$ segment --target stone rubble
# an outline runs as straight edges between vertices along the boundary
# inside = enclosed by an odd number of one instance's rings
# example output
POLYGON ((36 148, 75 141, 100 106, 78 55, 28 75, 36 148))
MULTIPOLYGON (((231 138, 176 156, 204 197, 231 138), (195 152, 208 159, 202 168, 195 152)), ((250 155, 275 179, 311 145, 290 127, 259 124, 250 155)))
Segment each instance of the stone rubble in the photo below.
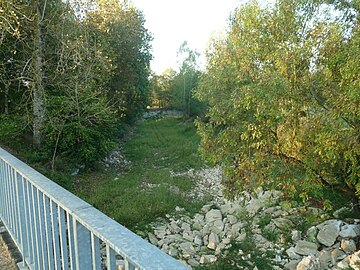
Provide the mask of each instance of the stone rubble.
MULTIPOLYGON (((303 270, 350 269, 360 270, 360 253, 357 246, 360 238, 360 220, 353 219, 344 221, 339 219, 328 219, 321 223, 308 229, 305 233, 301 233, 296 227, 300 215, 304 214, 304 207, 294 208, 282 206, 280 201, 282 194, 278 191, 264 191, 260 189, 255 194, 244 193, 234 201, 228 201, 221 195, 209 203, 203 206, 200 212, 191 216, 179 207, 174 215, 167 215, 166 223, 152 224, 153 232, 148 233, 149 241, 170 255, 175 257, 191 268, 201 265, 214 262, 221 256, 236 242, 241 242, 250 237, 258 250, 263 252, 270 251, 275 255, 270 259, 273 263, 273 269, 303 270), (278 240, 274 240, 265 234, 270 231, 280 236, 278 240), (259 226, 265 216, 269 216, 268 224, 259 226)), ((239 250, 239 256, 253 265, 251 254, 244 250, 239 250)), ((307 211, 318 214, 319 218, 325 214, 319 209, 308 207, 307 211)), ((253 270, 255 266, 251 268, 234 268, 253 270)))

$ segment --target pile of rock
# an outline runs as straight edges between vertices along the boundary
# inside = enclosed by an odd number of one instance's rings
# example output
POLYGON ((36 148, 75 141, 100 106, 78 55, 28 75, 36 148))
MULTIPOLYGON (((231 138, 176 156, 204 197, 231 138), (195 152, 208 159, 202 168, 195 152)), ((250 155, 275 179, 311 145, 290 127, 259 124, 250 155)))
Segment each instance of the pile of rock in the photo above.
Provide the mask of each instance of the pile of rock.
POLYGON ((170 171, 170 175, 173 177, 180 176, 185 176, 191 178, 195 180, 195 187, 186 195, 192 198, 202 199, 206 197, 211 197, 213 202, 221 202, 224 198, 222 192, 223 187, 221 183, 222 175, 222 169, 218 166, 213 167, 205 167, 199 170, 191 169, 185 172, 177 173, 170 171))
POLYGON ((287 269, 305 270, 316 269, 360 269, 360 252, 356 252, 357 248, 356 244, 360 234, 360 227, 359 222, 357 219, 354 224, 349 224, 340 220, 335 219, 331 219, 312 227, 307 230, 306 239, 297 241, 295 246, 285 250, 291 260, 286 266, 287 269))
POLYGON ((178 117, 183 116, 183 112, 175 110, 166 110, 158 109, 156 110, 148 110, 143 113, 143 117, 144 119, 153 118, 159 118, 167 116, 167 117, 169 116, 178 117))
MULTIPOLYGON (((218 260, 219 256, 223 256, 234 243, 242 243, 246 239, 252 241, 258 252, 264 256, 270 256, 266 253, 271 250, 272 258, 267 258, 274 269, 292 269, 296 270, 325 269, 360 269, 359 262, 360 260, 356 245, 360 234, 360 220, 352 220, 345 222, 338 219, 330 219, 316 226, 311 227, 304 235, 296 228, 303 217, 308 213, 323 219, 327 218, 322 211, 316 208, 290 207, 281 203, 281 193, 277 191, 264 191, 260 189, 254 194, 244 193, 236 201, 231 202, 224 199, 212 202, 202 207, 201 211, 193 216, 187 215, 181 208, 177 208, 178 213, 173 216, 167 216, 167 221, 153 226, 153 231, 147 234, 149 241, 170 255, 178 259, 191 268, 218 260), (269 232, 275 237, 269 237, 269 232)), ((249 267, 236 266, 236 269, 244 269, 253 270, 256 264, 250 250, 239 250, 238 254, 241 259, 248 262, 249 267)))
POLYGON ((131 161, 127 160, 122 153, 122 150, 120 149, 116 149, 112 151, 111 151, 108 156, 103 159, 103 163, 105 167, 115 167, 123 169, 129 169, 131 165, 131 161))

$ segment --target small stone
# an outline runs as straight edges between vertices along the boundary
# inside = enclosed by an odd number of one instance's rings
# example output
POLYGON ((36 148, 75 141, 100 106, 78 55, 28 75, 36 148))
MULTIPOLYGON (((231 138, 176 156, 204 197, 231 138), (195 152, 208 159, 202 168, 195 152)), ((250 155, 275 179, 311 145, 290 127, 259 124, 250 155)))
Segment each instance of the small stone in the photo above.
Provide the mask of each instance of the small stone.
POLYGON ((328 265, 331 261, 331 255, 330 251, 326 250, 323 250, 319 252, 318 257, 320 265, 321 270, 322 269, 326 269, 328 265))
POLYGON ((226 246, 227 245, 231 243, 231 239, 229 238, 225 238, 222 240, 222 244, 223 242, 226 246))
POLYGON ((189 265, 195 267, 199 266, 200 264, 197 260, 193 259, 189 259, 188 262, 189 265))
POLYGON ((341 230, 339 234, 342 238, 357 238, 355 237, 360 236, 360 225, 344 225, 341 229, 341 230))
POLYGON ((218 220, 214 221, 214 226, 218 228, 219 231, 222 231, 224 228, 224 222, 223 224, 222 220, 218 220))
POLYGON ((219 240, 218 236, 214 233, 212 233, 214 232, 210 233, 208 242, 209 242, 207 246, 210 249, 215 250, 217 245, 218 245, 219 241, 219 240))
POLYGON ((338 263, 337 264, 336 266, 340 269, 349 269, 349 264, 346 262, 342 261, 338 263))
POLYGON ((317 245, 311 242, 300 240, 302 241, 298 241, 295 247, 295 252, 301 255, 313 255, 317 254, 317 245))
POLYGON ((149 240, 151 244, 156 245, 158 244, 158 241, 155 235, 151 233, 148 233, 149 240))
POLYGON ((224 243, 220 243, 219 246, 218 244, 215 250, 215 255, 219 255, 224 248, 225 248, 225 244, 224 243))
POLYGON ((245 232, 240 234, 239 235, 235 240, 238 242, 240 242, 244 241, 247 235, 245 232))
POLYGON ((186 242, 179 244, 179 247, 182 251, 184 259, 185 258, 189 258, 196 253, 194 246, 193 247, 192 243, 186 242))
POLYGON ((301 257, 300 255, 295 252, 295 248, 294 247, 290 247, 290 248, 286 250, 286 252, 289 258, 292 259, 300 259, 301 257))
POLYGON ((353 253, 356 249, 356 244, 354 240, 350 239, 351 240, 342 239, 341 242, 341 249, 347 253, 353 253))
POLYGON ((208 242, 209 236, 210 235, 205 235, 203 238, 203 243, 204 245, 208 245, 209 241, 208 242))
POLYGON ((232 203, 227 203, 225 204, 220 206, 220 209, 223 214, 232 214, 236 211, 238 207, 232 203))
POLYGON ((178 249, 174 248, 176 247, 171 247, 168 252, 169 255, 173 257, 178 257, 178 249))
POLYGON ((202 212, 206 213, 211 209, 211 205, 204 205, 201 209, 202 212))
POLYGON ((169 251, 169 246, 166 244, 164 244, 161 249, 163 251, 166 253, 170 252, 169 251))
POLYGON ((191 231, 191 227, 190 224, 189 224, 185 222, 184 221, 181 225, 181 229, 185 231, 186 232, 187 232, 191 231))
POLYGON ((197 213, 198 214, 195 214, 194 218, 194 222, 201 223, 199 224, 204 224, 205 216, 201 214, 197 213))
MULTIPOLYGON (((329 225, 335 228, 335 229, 340 231, 340 227, 343 222, 340 220, 332 219, 328 219, 330 220, 327 220, 323 222, 316 226, 319 230, 323 229, 324 226, 329 226, 329 225)), ((313 209, 315 211, 319 211, 317 210, 313 209)))
POLYGON ((258 213, 260 209, 264 207, 264 204, 261 200, 257 199, 251 199, 248 204, 245 208, 248 213, 252 216, 253 216, 257 213, 258 213))
POLYGON ((205 216, 206 222, 207 223, 213 222, 217 220, 222 220, 222 215, 220 210, 216 209, 213 209, 208 212, 207 212, 205 216))
POLYGON ((360 251, 358 251, 356 252, 350 256, 349 261, 349 265, 355 269, 359 269, 360 267, 360 251))
POLYGON ((331 251, 331 258, 332 264, 336 265, 337 261, 344 259, 346 256, 346 254, 342 251, 338 249, 335 249, 331 251))
POLYGON ((201 256, 200 260, 200 264, 211 263, 216 261, 217 259, 215 255, 205 255, 201 256))
POLYGON ((182 236, 185 240, 192 242, 194 241, 194 239, 193 235, 187 232, 184 232, 182 236))
POLYGON ((291 239, 295 242, 300 240, 301 238, 301 232, 296 230, 293 230, 291 234, 292 234, 292 235, 291 239))
POLYGON ((296 268, 296 270, 313 270, 317 269, 314 267, 316 267, 314 262, 311 256, 306 256, 308 257, 304 257, 298 264, 296 268))
POLYGON ((294 225, 291 220, 284 218, 277 218, 272 220, 276 226, 280 229, 284 229, 293 227, 294 225))
POLYGON ((181 207, 177 206, 175 208, 176 213, 177 212, 183 212, 185 209, 181 207))
POLYGON ((180 228, 175 221, 171 221, 169 225, 170 231, 173 233, 179 233, 181 229, 180 228))
POLYGON ((285 269, 290 270, 296 270, 296 268, 298 264, 300 261, 301 260, 293 260, 285 264, 285 269))
POLYGON ((233 224, 231 228, 231 234, 235 236, 239 235, 240 230, 247 224, 240 222, 236 222, 238 223, 233 224))
POLYGON ((237 222, 237 218, 233 215, 227 215, 227 219, 229 222, 229 223, 233 225, 234 224, 237 222))
POLYGON ((288 215, 289 213, 286 211, 279 209, 281 210, 277 210, 272 213, 272 217, 276 218, 277 217, 283 217, 288 215))
POLYGON ((306 236, 306 240, 310 242, 317 243, 317 238, 316 238, 318 231, 318 229, 314 226, 310 227, 307 231, 306 236))
POLYGON ((194 239, 194 243, 199 246, 202 246, 203 245, 203 241, 201 236, 199 235, 195 235, 194 239))

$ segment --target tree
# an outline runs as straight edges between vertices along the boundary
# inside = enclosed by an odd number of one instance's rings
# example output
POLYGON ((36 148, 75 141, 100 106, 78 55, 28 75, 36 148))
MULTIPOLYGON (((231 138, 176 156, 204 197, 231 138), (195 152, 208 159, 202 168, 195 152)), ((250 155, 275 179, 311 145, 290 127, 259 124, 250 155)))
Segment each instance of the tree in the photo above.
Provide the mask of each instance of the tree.
POLYGON ((305 188, 315 184, 337 187, 351 194, 360 191, 359 168, 359 97, 358 90, 359 61, 355 54, 358 43, 359 34, 357 18, 358 10, 347 8, 340 10, 341 17, 336 22, 326 15, 326 10, 331 14, 332 10, 340 5, 324 4, 320 2, 280 0, 275 3, 273 8, 262 9, 257 3, 251 3, 239 8, 232 14, 229 30, 225 39, 215 40, 209 50, 207 69, 201 80, 196 94, 199 99, 209 104, 205 122, 197 121, 203 155, 213 162, 223 164, 226 176, 225 183, 229 193, 233 195, 243 188, 262 185, 267 187, 286 188, 288 192, 306 197, 310 189, 305 188))
POLYGON ((171 88, 174 79, 177 75, 176 71, 170 68, 171 69, 166 69, 163 73, 159 75, 153 74, 150 81, 150 104, 154 107, 163 108, 167 108, 171 106, 172 98, 171 88))
POLYGON ((2 114, 0 118, 2 127, 7 127, 8 131, 0 132, 0 139, 5 141, 4 137, 10 138, 17 128, 13 115, 27 120, 21 135, 32 131, 33 143, 46 159, 50 159, 53 168, 57 157, 69 158, 82 163, 90 163, 99 159, 113 146, 118 127, 125 121, 135 118, 145 105, 147 96, 151 37, 145 28, 143 14, 126 2, 97 0, 62 1, 58 0, 18 1, 1 1, 0 14, 0 39, 0 85, 1 89, 0 96, 2 114))
POLYGON ((188 117, 196 115, 200 113, 202 108, 201 104, 193 98, 193 93, 198 83, 200 76, 200 72, 197 63, 197 61, 199 54, 198 52, 189 48, 188 44, 185 40, 181 45, 178 52, 179 64, 179 73, 175 76, 172 84, 173 98, 173 107, 174 107, 183 111, 185 116, 188 117))

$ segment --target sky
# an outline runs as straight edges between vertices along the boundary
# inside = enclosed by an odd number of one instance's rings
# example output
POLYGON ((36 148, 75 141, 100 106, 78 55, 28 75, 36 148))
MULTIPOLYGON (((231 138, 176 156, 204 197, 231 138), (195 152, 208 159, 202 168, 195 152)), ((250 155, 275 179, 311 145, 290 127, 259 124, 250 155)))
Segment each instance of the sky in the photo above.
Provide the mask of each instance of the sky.
POLYGON ((196 50, 202 54, 199 60, 199 66, 204 68, 205 62, 204 52, 212 35, 216 35, 226 28, 229 16, 232 11, 244 1, 240 0, 143 0, 131 0, 134 6, 143 11, 146 20, 145 26, 152 34, 154 39, 152 43, 153 49, 153 59, 151 63, 152 70, 159 74, 169 67, 176 69, 178 67, 177 58, 177 52, 183 41, 187 41, 190 48, 196 50))

